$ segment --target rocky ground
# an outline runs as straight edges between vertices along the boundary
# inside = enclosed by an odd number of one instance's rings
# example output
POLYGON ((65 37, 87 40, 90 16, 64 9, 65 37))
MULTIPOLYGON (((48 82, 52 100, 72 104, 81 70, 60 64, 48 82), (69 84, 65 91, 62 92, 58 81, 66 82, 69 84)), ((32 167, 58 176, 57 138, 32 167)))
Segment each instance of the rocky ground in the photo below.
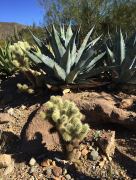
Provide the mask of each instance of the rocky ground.
MULTIPOLYGON (((8 87, 12 83, 10 90, 6 87, 6 95, 1 91, 2 96, 1 101, 0 126, 0 179, 3 180, 46 180, 50 179, 59 180, 69 180, 75 179, 80 180, 103 179, 120 179, 124 180, 136 178, 136 132, 116 124, 101 124, 96 126, 92 126, 90 131, 88 135, 84 141, 80 143, 79 147, 75 151, 74 155, 78 160, 71 162, 66 160, 66 154, 63 152, 50 151, 46 150, 41 153, 33 154, 22 151, 22 139, 23 134, 22 130, 25 124, 32 118, 36 116, 34 113, 42 104, 48 100, 49 95, 44 97, 40 95, 36 96, 30 96, 19 94, 15 89, 14 83, 8 81, 8 87)), ((3 89, 7 86, 3 85, 2 87, 3 89)))

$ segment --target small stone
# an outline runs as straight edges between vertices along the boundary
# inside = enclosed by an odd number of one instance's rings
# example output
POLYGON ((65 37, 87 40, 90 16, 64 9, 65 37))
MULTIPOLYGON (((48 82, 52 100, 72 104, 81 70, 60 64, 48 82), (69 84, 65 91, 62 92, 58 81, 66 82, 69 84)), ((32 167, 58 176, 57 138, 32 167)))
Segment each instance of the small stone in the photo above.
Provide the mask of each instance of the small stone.
POLYGON ((62 175, 62 168, 57 166, 54 166, 53 169, 53 174, 58 177, 61 175, 62 175))
POLYGON ((25 110, 26 108, 25 104, 24 106, 23 104, 21 107, 22 110, 25 110))
POLYGON ((88 152, 87 148, 84 148, 81 153, 84 157, 85 156, 87 155, 89 151, 88 152))
POLYGON ((33 158, 31 158, 29 162, 30 167, 31 166, 34 166, 36 164, 36 160, 33 158))
POLYGON ((36 172, 36 168, 34 166, 30 168, 29 173, 31 175, 36 172))
POLYGON ((95 150, 93 150, 90 154, 90 159, 94 161, 96 161, 98 159, 99 155, 97 151, 95 150))
POLYGON ((92 150, 94 148, 91 146, 89 146, 89 150, 92 150))
POLYGON ((80 151, 84 149, 84 145, 82 143, 79 147, 79 149, 80 151))
POLYGON ((61 180, 66 180, 65 177, 61 177, 61 180))
POLYGON ((14 114, 14 110, 15 109, 11 108, 7 110, 7 113, 11 115, 12 117, 14 114))
POLYGON ((127 99, 123 99, 120 104, 120 108, 125 109, 130 108, 133 104, 133 99, 131 98, 125 98, 127 99))
POLYGON ((80 159, 81 156, 81 152, 78 150, 76 150, 75 153, 75 159, 80 159))
POLYGON ((54 177, 54 180, 60 180, 60 178, 58 177, 54 177))
POLYGON ((56 162, 54 161, 52 161, 52 166, 56 166, 56 162))
POLYGON ((0 168, 5 168, 9 166, 9 164, 10 166, 12 162, 11 155, 5 154, 0 154, 0 168))
POLYGON ((68 180, 72 179, 70 178, 72 177, 68 174, 64 177, 68 180))
POLYGON ((115 131, 111 131, 107 132, 104 132, 98 140, 98 144, 102 150, 108 157, 112 157, 114 155, 115 149, 115 131))
POLYGON ((92 166, 92 170, 95 170, 97 168, 94 166, 92 166))
POLYGON ((32 176, 32 178, 31 176, 29 180, 35 180, 35 177, 32 176))
POLYGON ((11 173, 12 173, 12 172, 14 169, 14 161, 12 161, 12 163, 5 169, 4 174, 5 176, 11 173))
POLYGON ((63 175, 66 175, 67 173, 67 169, 64 168, 63 171, 63 175))
POLYGON ((47 176, 51 176, 52 172, 52 170, 53 169, 50 168, 46 169, 45 173, 47 176))
POLYGON ((50 164, 49 160, 44 160, 41 164, 42 167, 46 167, 51 165, 50 164))

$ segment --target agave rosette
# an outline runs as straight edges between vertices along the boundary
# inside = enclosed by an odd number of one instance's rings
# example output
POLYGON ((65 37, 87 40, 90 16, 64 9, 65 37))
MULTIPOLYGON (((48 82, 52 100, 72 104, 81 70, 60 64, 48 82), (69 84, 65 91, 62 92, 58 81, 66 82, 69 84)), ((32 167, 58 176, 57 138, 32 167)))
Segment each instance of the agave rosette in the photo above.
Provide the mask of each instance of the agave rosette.
POLYGON ((116 34, 115 40, 114 40, 109 47, 107 44, 107 51, 110 58, 110 62, 109 60, 108 63, 109 67, 111 65, 115 67, 111 69, 113 70, 110 72, 113 73, 115 82, 121 83, 125 83, 136 84, 136 33, 134 33, 131 37, 126 39, 124 38, 122 33, 120 29, 120 32, 116 34))
POLYGON ((104 57, 105 53, 106 52, 102 52, 98 54, 96 48, 95 50, 94 46, 99 40, 101 36, 91 41, 90 40, 90 36, 91 36, 94 29, 94 28, 91 29, 86 36, 83 41, 79 49, 79 43, 78 45, 77 40, 79 33, 79 29, 74 32, 73 32, 70 24, 67 29, 66 31, 63 25, 60 28, 60 32, 58 32, 54 26, 52 26, 52 30, 50 33, 47 29, 47 38, 49 42, 51 49, 51 50, 45 45, 43 41, 40 40, 32 34, 33 37, 36 44, 39 48, 41 50, 41 54, 37 54, 33 51, 28 51, 26 52, 30 59, 34 61, 35 63, 39 65, 40 68, 46 72, 45 81, 50 84, 69 84, 78 83, 78 84, 86 82, 88 78, 93 77, 100 74, 100 73, 104 71, 105 67, 98 67, 96 68, 97 63, 104 57))

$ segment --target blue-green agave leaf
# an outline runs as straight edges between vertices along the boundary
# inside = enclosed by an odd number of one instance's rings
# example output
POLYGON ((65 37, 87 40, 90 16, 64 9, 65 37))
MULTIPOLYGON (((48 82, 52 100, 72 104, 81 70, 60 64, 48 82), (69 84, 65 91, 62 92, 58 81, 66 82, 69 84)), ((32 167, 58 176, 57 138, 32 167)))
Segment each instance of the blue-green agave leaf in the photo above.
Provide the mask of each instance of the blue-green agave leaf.
POLYGON ((64 69, 63 69, 56 63, 55 63, 53 68, 56 76, 61 80, 65 81, 66 77, 66 73, 65 73, 64 69))
POLYGON ((81 71, 77 68, 76 68, 70 72, 67 76, 66 79, 66 83, 70 84, 73 83, 77 76, 80 72, 81 71))
POLYGON ((65 49, 61 41, 58 33, 54 26, 53 25, 52 30, 51 45, 56 58, 56 61, 59 65, 61 57, 64 55, 65 51, 65 49))
POLYGON ((88 33, 83 41, 83 42, 79 50, 78 51, 77 56, 75 60, 75 64, 77 64, 81 57, 83 52, 85 49, 91 34, 92 34, 94 27, 88 32, 88 33))
POLYGON ((71 23, 70 23, 66 32, 66 37, 65 46, 66 48, 68 44, 73 35, 72 28, 71 27, 71 23))
POLYGON ((76 51, 76 48, 75 41, 77 33, 74 33, 70 40, 66 49, 66 51, 62 58, 61 63, 60 61, 60 66, 65 70, 68 75, 69 73, 71 68, 73 64, 74 59, 72 59, 76 57, 76 53, 75 55, 76 51))
POLYGON ((36 44, 39 48, 41 51, 41 53, 45 54, 51 58, 55 58, 54 57, 53 55, 43 42, 35 36, 34 36, 32 32, 30 31, 31 34, 36 44))
POLYGON ((61 27, 60 25, 60 34, 61 38, 65 41, 66 38, 65 35, 64 23, 61 27))
POLYGON ((102 59, 106 53, 107 52, 104 52, 98 55, 92 59, 87 61, 84 66, 83 69, 91 70, 93 67, 94 66, 98 63, 98 61, 102 60, 102 59))
POLYGON ((31 51, 32 52, 26 51, 25 52, 30 59, 35 63, 37 63, 35 64, 41 63, 41 59, 38 57, 37 57, 35 52, 31 51))

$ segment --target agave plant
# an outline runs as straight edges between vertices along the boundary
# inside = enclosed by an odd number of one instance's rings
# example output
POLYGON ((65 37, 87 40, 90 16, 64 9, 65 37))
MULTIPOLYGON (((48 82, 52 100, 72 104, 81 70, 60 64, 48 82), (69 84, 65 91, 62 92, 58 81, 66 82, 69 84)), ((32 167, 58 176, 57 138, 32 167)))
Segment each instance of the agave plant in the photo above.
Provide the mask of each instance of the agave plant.
POLYGON ((87 79, 98 75, 102 72, 103 72, 105 68, 103 67, 98 67, 96 68, 98 62, 101 61, 105 54, 105 52, 100 52, 99 55, 97 51, 94 47, 95 45, 101 37, 101 36, 91 41, 90 40, 90 36, 91 36, 94 29, 94 27, 90 30, 84 39, 80 47, 79 46, 79 42, 77 41, 79 33, 79 29, 74 32, 73 33, 72 29, 70 24, 67 29, 66 31, 64 26, 60 26, 60 31, 57 31, 55 27, 53 25, 50 33, 47 29, 47 40, 48 38, 50 48, 41 40, 40 40, 32 34, 34 41, 41 51, 41 54, 37 54, 33 51, 28 51, 26 52, 30 59, 32 60, 42 68, 42 70, 46 72, 45 81, 47 83, 52 85, 57 84, 61 84, 86 83, 87 79))
POLYGON ((6 76, 11 75, 16 71, 16 67, 13 65, 12 61, 12 57, 9 47, 10 47, 10 43, 5 43, 5 45, 2 49, 2 47, 0 47, 0 74, 6 76))
POLYGON ((136 33, 135 33, 129 38, 124 38, 122 33, 120 29, 120 32, 117 33, 115 39, 110 41, 110 45, 107 45, 107 51, 110 58, 110 61, 107 61, 108 65, 111 66, 111 65, 115 67, 113 68, 112 68, 111 72, 113 76, 113 80, 118 83, 125 83, 136 84, 136 33))

